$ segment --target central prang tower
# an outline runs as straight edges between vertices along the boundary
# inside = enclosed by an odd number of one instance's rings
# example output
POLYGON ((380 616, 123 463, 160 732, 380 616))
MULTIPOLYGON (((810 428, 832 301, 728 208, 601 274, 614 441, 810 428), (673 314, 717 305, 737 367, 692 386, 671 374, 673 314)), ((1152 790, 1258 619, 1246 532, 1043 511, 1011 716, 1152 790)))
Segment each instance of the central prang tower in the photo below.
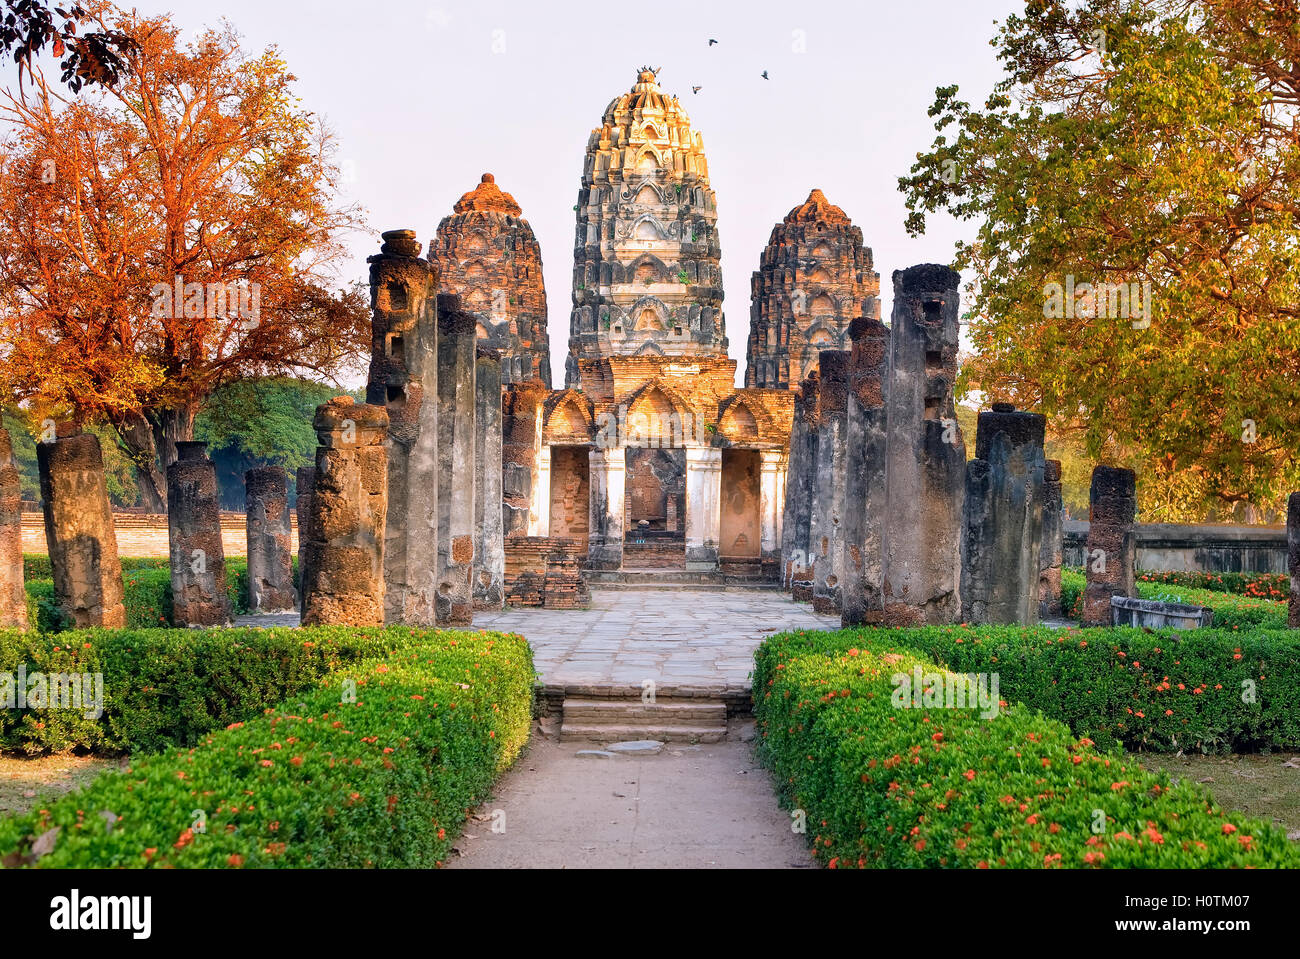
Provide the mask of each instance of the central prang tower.
POLYGON ((608 104, 600 128, 591 131, 577 206, 571 327, 565 386, 581 388, 579 361, 616 356, 725 357, 727 352, 715 194, 709 185, 702 140, 675 96, 665 95, 657 81, 657 69, 642 68, 632 89, 608 104))

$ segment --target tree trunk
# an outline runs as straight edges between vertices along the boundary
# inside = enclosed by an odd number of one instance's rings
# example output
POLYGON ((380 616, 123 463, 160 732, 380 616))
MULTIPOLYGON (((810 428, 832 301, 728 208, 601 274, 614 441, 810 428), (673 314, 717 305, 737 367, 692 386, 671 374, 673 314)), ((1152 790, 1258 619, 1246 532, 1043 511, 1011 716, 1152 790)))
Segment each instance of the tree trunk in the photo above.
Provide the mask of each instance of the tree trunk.
POLYGON ((177 409, 147 410, 143 412, 133 411, 122 415, 112 423, 135 467, 143 505, 149 512, 166 513, 167 507, 166 468, 177 460, 176 443, 192 440, 198 408, 196 404, 188 404, 177 409))

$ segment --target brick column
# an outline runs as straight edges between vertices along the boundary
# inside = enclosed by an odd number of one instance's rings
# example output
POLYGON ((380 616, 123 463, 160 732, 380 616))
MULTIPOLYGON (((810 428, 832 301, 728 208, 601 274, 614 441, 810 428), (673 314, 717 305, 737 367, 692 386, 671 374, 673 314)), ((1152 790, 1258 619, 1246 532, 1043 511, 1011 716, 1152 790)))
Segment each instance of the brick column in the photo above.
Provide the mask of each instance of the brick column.
POLYGON ((385 623, 384 540, 387 508, 387 455, 385 447, 388 417, 382 406, 354 404, 352 398, 344 395, 318 407, 313 424, 318 436, 315 485, 311 499, 311 516, 307 563, 306 607, 302 620, 304 625, 379 626, 385 623))
POLYGON ((284 613, 294 610, 297 597, 293 588, 291 553, 292 533, 288 502, 287 473, 281 466, 250 469, 245 473, 249 599, 250 612, 268 614, 284 613))
POLYGON ((713 571, 718 568, 721 518, 720 508, 721 494, 722 452, 718 447, 686 447, 686 570, 713 571))
POLYGON ((75 432, 75 428, 62 424, 57 439, 37 444, 47 544, 52 566, 56 600, 62 612, 79 627, 123 628, 126 624, 123 579, 99 440, 94 435, 75 432))
POLYGON ((314 467, 300 467, 296 473, 296 513, 298 524, 299 547, 298 549, 299 609, 305 612, 307 605, 306 599, 307 571, 307 544, 310 538, 311 506, 311 499, 315 483, 316 471, 314 467))
POLYGON ((875 306, 868 306, 863 316, 854 319, 849 330, 852 343, 847 399, 844 513, 844 580, 841 591, 841 621, 843 626, 880 623, 882 617, 883 543, 887 515, 886 456, 886 425, 884 395, 890 330, 874 315, 875 306))
POLYGON ((29 626, 24 579, 21 527, 21 491, 19 474, 13 462, 11 440, 8 432, 0 427, 0 629, 12 628, 25 629, 29 626))
POLYGON ((438 625, 470 626, 473 617, 472 578, 475 555, 475 373, 477 325, 474 315, 462 310, 459 297, 441 293, 437 298, 438 328, 437 356, 438 432, 438 587, 435 599, 438 625))
POLYGON ((1134 596, 1135 537, 1133 527, 1136 515, 1135 473, 1127 469, 1098 466, 1093 470, 1090 492, 1089 530, 1085 547, 1084 564, 1086 579, 1082 621, 1083 626, 1106 626, 1112 623, 1110 599, 1113 595, 1134 596))
POLYGON ((1062 463, 1057 460, 1045 460, 1043 493, 1042 532, 1039 561, 1040 572, 1039 583, 1040 618, 1057 618, 1063 615, 1061 603, 1061 571, 1063 556, 1062 481, 1062 463))
POLYGON ((926 264, 895 272, 888 381, 886 386, 888 499, 883 588, 884 621, 890 625, 928 625, 958 622, 960 615, 960 541, 966 465, 965 444, 957 425, 953 396, 959 340, 959 274, 945 265, 926 264))
POLYGON ((598 447, 589 451, 589 565, 596 570, 616 570, 621 568, 623 556, 626 473, 626 451, 622 446, 610 448, 598 447))
POLYGON ((230 621, 230 607, 221 530, 219 498, 215 467, 206 454, 206 442, 177 442, 178 459, 167 470, 170 569, 173 609, 173 624, 178 627, 224 625, 230 621))
POLYGON ((764 578, 776 582, 780 576, 782 533, 788 453, 780 449, 765 449, 759 451, 760 461, 760 551, 764 578))
POLYGON ((433 627, 436 621, 437 561, 439 546, 439 496, 442 489, 438 462, 439 424, 436 290, 440 271, 418 255, 421 249, 413 230, 394 230, 383 233, 381 252, 369 258, 372 311, 372 340, 367 403, 385 408, 388 416, 387 443, 388 486, 384 557, 386 623, 433 627))
POLYGON ((480 349, 476 359, 475 382, 475 458, 474 463, 476 534, 473 581, 473 604, 476 609, 500 609, 504 607, 503 474, 502 393, 503 369, 498 353, 480 349))
POLYGON ((963 621, 975 624, 1032 624, 1038 621, 1044 458, 1045 416, 1016 410, 1013 405, 999 403, 978 415, 976 455, 967 465, 961 561, 963 621))
POLYGON ((817 441, 813 480, 815 491, 811 528, 813 578, 812 600, 814 611, 826 615, 840 615, 844 557, 843 548, 844 499, 846 475, 846 435, 848 352, 831 350, 822 352, 817 358, 820 384, 816 427, 817 441))

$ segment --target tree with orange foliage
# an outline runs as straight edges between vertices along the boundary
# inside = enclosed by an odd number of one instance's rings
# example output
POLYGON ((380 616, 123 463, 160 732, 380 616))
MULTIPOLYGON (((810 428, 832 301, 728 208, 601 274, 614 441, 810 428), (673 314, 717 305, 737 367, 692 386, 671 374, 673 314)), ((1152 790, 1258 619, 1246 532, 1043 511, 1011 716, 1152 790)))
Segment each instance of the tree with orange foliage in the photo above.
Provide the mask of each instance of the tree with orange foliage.
POLYGON ((138 468, 146 506, 165 506, 165 467, 176 459, 175 443, 190 439, 202 401, 224 383, 251 377, 285 375, 335 376, 369 348, 366 301, 356 283, 339 290, 335 272, 345 254, 340 236, 359 225, 357 210, 338 204, 333 136, 292 94, 293 77, 273 46, 253 57, 241 49, 238 34, 226 23, 186 45, 170 19, 120 11, 103 1, 87 4, 93 23, 131 38, 118 81, 67 103, 38 76, 31 89, 0 93, 0 121, 6 124, 0 180, 0 398, 22 405, 30 417, 110 423, 138 468))

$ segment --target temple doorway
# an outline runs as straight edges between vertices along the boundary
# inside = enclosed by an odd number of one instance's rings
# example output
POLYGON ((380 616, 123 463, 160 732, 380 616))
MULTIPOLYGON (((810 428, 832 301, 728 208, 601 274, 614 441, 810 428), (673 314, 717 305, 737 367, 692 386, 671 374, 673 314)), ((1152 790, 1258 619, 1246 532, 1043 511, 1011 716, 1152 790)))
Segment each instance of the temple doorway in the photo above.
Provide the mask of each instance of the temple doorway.
POLYGON ((719 557, 725 562, 758 562, 761 554, 761 525, 760 453, 756 450, 742 449, 723 449, 722 456, 719 557))
POLYGON ((589 526, 590 466, 588 446, 552 446, 551 451, 551 495, 549 521, 549 532, 551 537, 572 539, 577 543, 579 555, 585 555, 588 547, 589 526))
POLYGON ((625 539, 623 566, 633 568, 685 568, 686 450, 630 447, 626 451, 625 539))

